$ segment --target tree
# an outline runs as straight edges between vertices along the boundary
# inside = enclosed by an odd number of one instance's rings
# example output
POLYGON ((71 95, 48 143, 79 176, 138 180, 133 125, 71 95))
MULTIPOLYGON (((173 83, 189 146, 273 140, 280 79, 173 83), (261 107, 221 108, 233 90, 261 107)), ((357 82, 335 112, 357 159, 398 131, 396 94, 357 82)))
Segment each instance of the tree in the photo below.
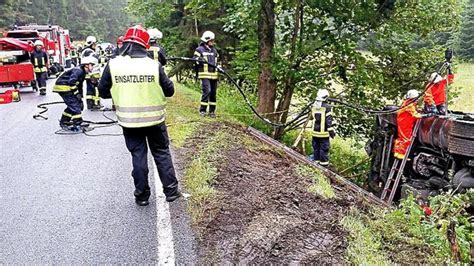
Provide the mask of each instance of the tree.
POLYGON ((463 59, 470 60, 474 60, 474 0, 470 0, 464 13, 463 20, 462 28, 460 32, 459 39, 459 54, 463 59))

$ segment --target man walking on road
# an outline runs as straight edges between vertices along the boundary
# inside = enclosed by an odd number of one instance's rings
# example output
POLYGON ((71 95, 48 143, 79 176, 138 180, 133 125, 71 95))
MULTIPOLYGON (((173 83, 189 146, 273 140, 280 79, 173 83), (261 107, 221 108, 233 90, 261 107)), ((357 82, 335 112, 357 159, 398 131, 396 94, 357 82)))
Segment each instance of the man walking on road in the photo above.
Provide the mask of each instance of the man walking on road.
POLYGON ((33 64, 36 77, 36 85, 40 91, 40 95, 46 95, 46 82, 48 69, 49 65, 49 61, 47 53, 43 49, 44 45, 41 40, 36 40, 34 44, 35 50, 31 54, 31 63, 33 64))
POLYGON ((128 29, 124 37, 120 55, 109 61, 105 68, 99 84, 99 93, 102 98, 112 98, 115 104, 118 121, 122 127, 126 145, 132 156, 133 169, 132 174, 135 186, 134 196, 137 204, 141 206, 149 205, 150 189, 148 178, 147 142, 155 162, 167 201, 172 202, 181 196, 169 148, 169 140, 165 120, 165 111, 166 97, 171 97, 174 93, 174 86, 172 82, 166 75, 162 66, 158 62, 146 56, 149 43, 149 34, 140 25, 128 29))

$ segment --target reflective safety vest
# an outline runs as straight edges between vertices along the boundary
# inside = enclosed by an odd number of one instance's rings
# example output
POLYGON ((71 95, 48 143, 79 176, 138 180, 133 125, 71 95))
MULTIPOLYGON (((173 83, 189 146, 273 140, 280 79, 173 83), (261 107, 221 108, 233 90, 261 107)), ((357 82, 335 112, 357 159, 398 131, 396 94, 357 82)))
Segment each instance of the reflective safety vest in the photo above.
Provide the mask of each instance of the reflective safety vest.
POLYGON ((116 114, 120 125, 127 128, 136 128, 147 127, 157 125, 165 121, 166 106, 166 98, 159 84, 159 64, 150 58, 132 58, 128 56, 119 56, 110 60, 109 65, 112 81, 111 93, 114 104, 116 108, 116 114))
POLYGON ((151 47, 147 50, 151 52, 152 52, 153 58, 153 60, 157 61, 158 63, 159 59, 160 47, 154 46, 149 46, 151 47))
POLYGON ((335 130, 332 126, 332 115, 331 106, 325 102, 322 102, 321 107, 313 106, 312 109, 312 117, 314 120, 312 135, 313 137, 322 138, 326 138, 330 137, 329 131, 335 130))

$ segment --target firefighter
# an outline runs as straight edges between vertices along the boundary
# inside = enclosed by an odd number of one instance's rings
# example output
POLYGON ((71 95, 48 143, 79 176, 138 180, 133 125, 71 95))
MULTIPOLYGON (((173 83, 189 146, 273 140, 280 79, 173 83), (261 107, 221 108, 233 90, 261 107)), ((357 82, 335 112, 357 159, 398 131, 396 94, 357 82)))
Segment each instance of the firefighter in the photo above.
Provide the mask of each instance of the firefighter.
MULTIPOLYGON (((215 119, 216 102, 217 86, 218 74, 218 70, 221 70, 219 66, 217 70, 214 66, 203 63, 196 62, 197 71, 198 75, 198 79, 201 79, 202 87, 202 94, 200 107, 199 111, 201 116, 205 116, 209 105, 209 116, 215 119)), ((217 51, 214 47, 215 34, 210 31, 205 31, 202 36, 200 45, 195 50, 193 58, 201 61, 205 61, 217 66, 218 62, 218 55, 217 51)))
POLYGON ((123 36, 119 36, 117 39, 117 43, 116 41, 117 46, 114 51, 114 56, 112 57, 118 56, 120 54, 120 50, 123 45, 123 36))
MULTIPOLYGON (((98 80, 100 79, 100 68, 98 64, 97 64, 91 73, 86 75, 86 88, 87 86, 86 95, 86 102, 88 110, 102 110, 103 108, 100 102, 100 99, 97 87, 98 80)), ((100 58, 99 55, 96 53, 97 41, 94 36, 88 36, 86 39, 86 47, 83 49, 81 57, 85 57, 92 56, 96 58, 99 62, 100 58)), ((82 95, 82 87, 80 91, 82 95)))
POLYGON ((411 142, 411 138, 413 133, 414 126, 417 120, 423 116, 417 111, 417 100, 419 96, 419 92, 416 90, 409 90, 405 96, 405 100, 402 104, 399 111, 397 113, 397 139, 395 140, 394 151, 394 158, 402 160, 405 156, 408 148, 411 142))
POLYGON ((40 95, 46 95, 46 81, 48 74, 47 74, 49 66, 49 61, 47 53, 43 49, 44 45, 41 40, 37 40, 34 42, 35 50, 31 54, 30 58, 33 65, 36 78, 36 86, 40 91, 40 95))
POLYGON ((147 57, 147 49, 149 45, 149 34, 140 25, 128 29, 124 36, 121 54, 115 58, 110 60, 106 66, 99 84, 99 91, 102 98, 112 98, 115 104, 118 121, 122 127, 126 145, 132 156, 132 162, 133 166, 132 175, 134 179, 135 189, 134 194, 136 203, 141 206, 149 205, 150 189, 148 178, 147 144, 155 161, 165 196, 168 203, 181 197, 169 148, 169 139, 165 122, 165 111, 166 97, 171 97, 174 93, 174 84, 166 75, 162 66, 157 62, 147 57))
POLYGON ((327 89, 318 89, 316 100, 312 107, 310 120, 314 120, 312 134, 313 157, 314 161, 325 167, 329 165, 330 137, 334 138, 336 134, 334 127, 333 129, 332 112, 332 106, 326 102, 329 96, 329 93, 327 89))
POLYGON ((93 69, 98 63, 97 59, 93 56, 89 56, 81 59, 81 65, 68 70, 59 76, 52 91, 58 93, 63 99, 67 106, 62 115, 60 121, 60 125, 64 130, 79 131, 88 126, 88 124, 83 122, 81 113, 83 109, 82 95, 80 91, 87 73, 91 73, 93 69))
POLYGON ((148 50, 148 56, 156 61, 160 62, 161 66, 165 66, 167 62, 166 56, 166 53, 163 47, 160 46, 158 42, 162 39, 163 35, 162 32, 157 29, 153 28, 148 30, 148 34, 150 35, 150 47, 148 50))
POLYGON ((71 60, 74 66, 77 67, 78 65, 78 58, 77 49, 75 47, 71 47, 70 56, 71 56, 71 60))
POLYGON ((453 82, 454 78, 451 68, 450 63, 446 63, 448 64, 448 75, 444 78, 436 72, 432 73, 430 77, 426 92, 424 96, 424 105, 425 105, 424 109, 425 113, 430 113, 434 114, 447 115, 446 104, 446 89, 447 85, 453 82))

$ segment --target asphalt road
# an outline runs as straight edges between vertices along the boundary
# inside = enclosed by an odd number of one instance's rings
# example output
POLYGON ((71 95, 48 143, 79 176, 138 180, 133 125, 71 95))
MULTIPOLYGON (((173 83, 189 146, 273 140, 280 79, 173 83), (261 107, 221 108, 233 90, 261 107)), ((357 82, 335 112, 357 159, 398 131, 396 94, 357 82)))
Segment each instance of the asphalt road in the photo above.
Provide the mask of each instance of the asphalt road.
MULTIPOLYGON (((66 105, 54 105, 49 108, 47 121, 39 121, 31 118, 37 111, 36 105, 43 102, 60 101, 60 97, 51 91, 54 80, 48 82, 48 96, 40 96, 29 88, 22 88, 22 102, 0 105, 0 264, 70 264, 74 263, 99 264, 194 264, 196 260, 194 249, 194 239, 185 210, 184 200, 169 204, 165 202, 163 196, 155 194, 155 185, 160 189, 161 183, 155 184, 154 170, 150 168, 150 179, 152 190, 151 204, 145 208, 135 205, 133 194, 134 187, 131 175, 131 157, 127 150, 122 136, 104 136, 90 137, 83 134, 69 135, 54 134, 59 129, 58 120, 66 105)), ((122 129, 118 126, 94 129, 90 134, 120 134, 122 129)), ((84 120, 105 121, 101 112, 84 111, 84 120)), ((107 112, 109 116, 114 117, 113 113, 107 112)), ((105 105, 111 106, 106 100, 105 105)))

